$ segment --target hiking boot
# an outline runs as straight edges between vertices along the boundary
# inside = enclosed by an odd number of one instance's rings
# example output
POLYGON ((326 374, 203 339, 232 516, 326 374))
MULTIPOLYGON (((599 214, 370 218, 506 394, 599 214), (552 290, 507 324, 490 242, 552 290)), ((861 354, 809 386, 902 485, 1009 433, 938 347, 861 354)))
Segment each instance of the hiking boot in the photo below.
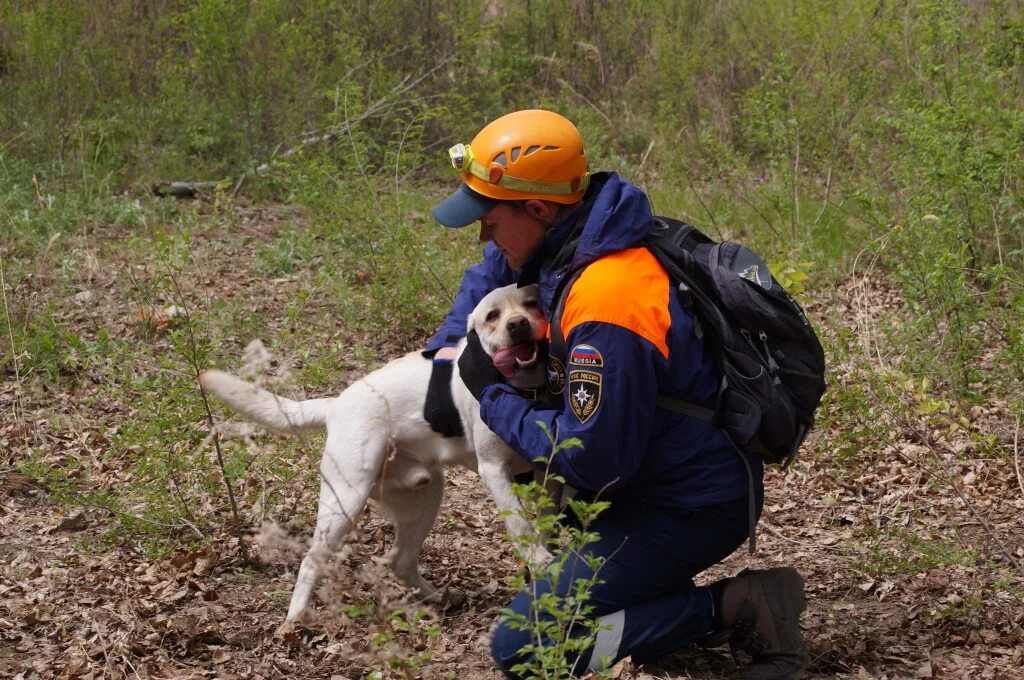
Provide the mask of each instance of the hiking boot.
POLYGON ((766 570, 746 570, 725 582, 721 599, 721 621, 725 628, 731 631, 729 642, 734 651, 739 648, 753 659, 740 676, 741 680, 797 680, 803 677, 807 664, 807 654, 799 626, 799 617, 804 608, 803 578, 791 566, 766 570))

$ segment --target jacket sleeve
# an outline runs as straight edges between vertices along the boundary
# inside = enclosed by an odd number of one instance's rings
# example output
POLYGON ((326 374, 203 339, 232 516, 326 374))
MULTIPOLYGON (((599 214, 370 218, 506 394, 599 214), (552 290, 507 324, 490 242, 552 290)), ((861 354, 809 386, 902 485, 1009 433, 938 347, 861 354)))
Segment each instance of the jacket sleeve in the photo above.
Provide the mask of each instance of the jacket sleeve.
POLYGON ((465 336, 468 316, 484 296, 492 290, 515 282, 515 275, 498 249, 489 243, 484 248, 482 262, 465 270, 456 299, 450 312, 437 331, 427 344, 423 352, 424 356, 431 357, 442 347, 454 347, 461 338, 465 336))
POLYGON ((538 458, 551 456, 552 444, 537 422, 542 421, 559 442, 578 437, 583 447, 563 449, 552 458, 551 469, 573 487, 594 491, 614 490, 633 477, 649 446, 654 426, 657 385, 657 362, 665 360, 653 344, 627 328, 611 323, 589 321, 576 326, 565 341, 569 354, 565 363, 566 376, 561 405, 554 409, 519 397, 509 386, 495 385, 487 388, 481 398, 481 416, 487 426, 529 462, 536 463, 538 458))

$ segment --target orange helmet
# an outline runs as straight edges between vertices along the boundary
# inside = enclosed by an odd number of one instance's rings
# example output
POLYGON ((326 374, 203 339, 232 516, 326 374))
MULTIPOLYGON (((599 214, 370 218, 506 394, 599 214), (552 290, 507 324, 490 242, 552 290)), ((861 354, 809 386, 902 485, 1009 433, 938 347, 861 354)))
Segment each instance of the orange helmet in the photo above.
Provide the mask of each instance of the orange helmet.
POLYGON ((569 120, 554 112, 534 109, 515 112, 501 117, 484 127, 468 145, 459 144, 448 150, 452 163, 461 174, 465 186, 432 210, 436 219, 446 226, 460 227, 480 219, 498 200, 518 200, 539 199, 570 205, 581 199, 589 182, 589 168, 580 133, 569 120))

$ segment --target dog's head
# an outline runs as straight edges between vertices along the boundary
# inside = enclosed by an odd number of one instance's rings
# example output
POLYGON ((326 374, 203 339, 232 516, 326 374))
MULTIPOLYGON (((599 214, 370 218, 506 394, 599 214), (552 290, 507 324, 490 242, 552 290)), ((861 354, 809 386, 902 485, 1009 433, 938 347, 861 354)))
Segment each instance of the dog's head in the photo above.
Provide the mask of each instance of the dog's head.
POLYGON ((513 386, 524 388, 536 388, 546 383, 546 339, 548 324, 538 305, 538 292, 536 284, 520 288, 514 284, 493 291, 484 297, 469 316, 467 329, 476 331, 484 349, 492 358, 494 365, 513 386))

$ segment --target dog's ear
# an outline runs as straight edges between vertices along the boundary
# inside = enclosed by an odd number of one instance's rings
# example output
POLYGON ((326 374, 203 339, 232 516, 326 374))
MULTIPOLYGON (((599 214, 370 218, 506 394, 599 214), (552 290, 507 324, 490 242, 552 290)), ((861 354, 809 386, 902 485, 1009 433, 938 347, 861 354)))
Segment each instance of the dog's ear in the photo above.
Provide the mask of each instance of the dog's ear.
POLYGON ((480 306, 478 305, 470 314, 467 319, 467 334, 472 331, 476 332, 480 339, 481 344, 486 352, 490 354, 492 351, 490 344, 490 339, 485 326, 481 321, 483 317, 479 314, 480 306))
POLYGON ((466 332, 474 330, 479 331, 478 325, 480 317, 479 312, 481 308, 481 304, 479 302, 476 307, 471 311, 467 318, 466 327, 466 332))

